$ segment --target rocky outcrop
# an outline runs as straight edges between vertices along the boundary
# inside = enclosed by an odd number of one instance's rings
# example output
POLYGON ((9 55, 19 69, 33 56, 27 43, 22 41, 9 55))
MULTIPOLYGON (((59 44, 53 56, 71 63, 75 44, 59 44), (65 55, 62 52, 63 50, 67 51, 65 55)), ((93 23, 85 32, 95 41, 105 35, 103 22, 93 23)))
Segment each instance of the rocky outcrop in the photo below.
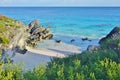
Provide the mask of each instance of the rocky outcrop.
POLYGON ((87 49, 87 51, 91 51, 89 52, 95 51, 100 49, 100 47, 98 46, 93 45, 89 45, 87 49))
POLYGON ((16 20, 14 20, 5 16, 1 15, 0 16, 0 24, 1 22, 0 27, 0 54, 3 54, 0 57, 0 61, 2 61, 7 62, 5 56, 6 58, 7 52, 7 50, 10 50, 13 55, 17 52, 18 53, 25 54, 27 51, 26 46, 28 46, 30 44, 35 46, 35 44, 39 41, 50 39, 53 37, 53 34, 50 33, 49 27, 47 28, 45 28, 40 25, 39 26, 39 21, 37 20, 33 21, 27 26, 20 22, 16 20))
POLYGON ((101 44, 107 40, 110 39, 120 39, 120 27, 115 27, 106 37, 102 38, 99 42, 101 44))
POLYGON ((102 38, 99 42, 101 46, 102 49, 107 48, 107 49, 111 49, 116 52, 119 57, 120 55, 120 44, 119 46, 120 42, 120 27, 118 26, 119 27, 115 27, 106 37, 102 38))
POLYGON ((45 28, 40 25, 38 20, 35 20, 31 22, 28 26, 29 28, 28 29, 28 33, 29 31, 30 35, 27 41, 27 44, 30 45, 35 46, 38 41, 47 40, 51 39, 53 36, 54 35, 50 33, 50 28, 49 27, 45 28))

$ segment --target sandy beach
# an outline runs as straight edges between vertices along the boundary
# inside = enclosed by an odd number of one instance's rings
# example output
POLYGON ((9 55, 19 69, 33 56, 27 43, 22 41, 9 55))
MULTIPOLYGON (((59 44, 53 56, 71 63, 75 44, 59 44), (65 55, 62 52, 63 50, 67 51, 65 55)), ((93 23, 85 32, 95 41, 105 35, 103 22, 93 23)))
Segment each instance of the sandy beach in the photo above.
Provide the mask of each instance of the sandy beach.
POLYGON ((37 48, 33 48, 26 46, 27 51, 28 50, 26 54, 17 53, 17 51, 13 57, 13 55, 12 51, 9 50, 8 53, 11 58, 14 62, 15 64, 20 63, 21 63, 21 62, 25 64, 26 69, 31 69, 40 64, 45 65, 47 65, 48 61, 49 63, 53 57, 62 58, 70 56, 68 55, 80 54, 83 50, 87 48, 88 45, 97 43, 98 40, 94 40, 94 39, 91 41, 82 41, 81 38, 77 37, 70 37, 62 36, 58 36, 56 37, 55 35, 54 39, 50 40, 45 40, 41 42, 38 43, 36 47, 37 48), (60 43, 56 43, 55 39, 56 40, 56 39, 60 39, 63 41, 60 43), (71 43, 70 41, 71 39, 75 39, 75 42, 71 43))
POLYGON ((88 45, 93 44, 94 44, 98 41, 93 39, 91 42, 87 41, 81 41, 81 38, 78 38, 74 37, 76 40, 75 42, 71 43, 68 41, 73 38, 73 37, 60 36, 59 38, 57 36, 57 40, 58 39, 62 39, 62 42, 61 43, 57 43, 55 42, 56 36, 54 39, 50 40, 44 40, 43 42, 39 42, 36 47, 37 48, 31 48, 27 46, 26 45, 27 50, 28 50, 26 54, 24 54, 16 53, 14 57, 12 57, 12 61, 13 59, 15 64, 16 62, 16 64, 21 62, 25 64, 26 65, 26 69, 31 69, 35 67, 35 66, 40 64, 45 65, 48 63, 46 62, 50 62, 53 57, 64 58, 64 57, 68 57, 70 55, 79 54, 83 51, 82 50, 86 49, 88 45))
MULTIPOLYGON (((64 57, 68 57, 70 55, 81 53, 80 48, 80 47, 64 43, 61 43, 59 44, 51 40, 47 41, 46 43, 46 41, 42 44, 46 45, 50 45, 49 46, 45 48, 45 47, 44 45, 42 49, 41 47, 39 48, 34 48, 26 47, 28 51, 27 52, 26 54, 15 53, 15 54, 16 55, 11 58, 14 62, 15 64, 20 63, 21 63, 21 62, 25 64, 26 69, 31 69, 40 64, 45 65, 47 65, 47 62, 50 62, 53 57, 64 58, 64 57), (49 47, 50 46, 52 47, 49 47)), ((10 56, 12 56, 11 54, 10 56)), ((10 51, 9 52, 10 54, 10 51)))

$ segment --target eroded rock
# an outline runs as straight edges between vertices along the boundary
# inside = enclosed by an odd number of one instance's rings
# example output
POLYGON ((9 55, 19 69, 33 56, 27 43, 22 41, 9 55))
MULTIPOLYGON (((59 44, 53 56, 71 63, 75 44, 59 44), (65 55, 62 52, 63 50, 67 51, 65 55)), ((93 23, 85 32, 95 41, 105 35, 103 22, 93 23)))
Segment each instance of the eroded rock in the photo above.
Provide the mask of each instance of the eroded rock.
POLYGON ((48 28, 50 27, 46 28, 40 25, 38 20, 36 20, 32 21, 28 26, 29 26, 28 32, 29 30, 30 36, 27 41, 28 44, 36 46, 34 45, 39 41, 48 40, 52 38, 53 38, 53 34, 50 33, 50 28, 48 28))
POLYGON ((99 42, 100 44, 104 42, 109 39, 120 39, 120 27, 115 27, 106 37, 102 38, 99 42))
POLYGON ((87 51, 91 51, 89 52, 93 51, 98 50, 101 48, 99 46, 91 45, 89 45, 87 49, 87 51))

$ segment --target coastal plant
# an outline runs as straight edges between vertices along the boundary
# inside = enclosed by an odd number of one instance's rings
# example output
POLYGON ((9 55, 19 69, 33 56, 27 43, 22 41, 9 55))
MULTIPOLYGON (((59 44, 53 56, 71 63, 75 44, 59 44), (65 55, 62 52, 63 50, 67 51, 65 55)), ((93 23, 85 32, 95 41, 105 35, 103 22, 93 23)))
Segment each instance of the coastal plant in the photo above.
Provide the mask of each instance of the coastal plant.
POLYGON ((20 65, 17 65, 9 63, 5 64, 3 62, 0 66, 0 80, 23 80, 23 74, 22 76, 23 73, 22 72, 24 71, 20 65))
POLYGON ((96 52, 89 52, 87 51, 81 54, 73 55, 69 57, 65 58, 60 58, 62 59, 57 58, 53 58, 51 62, 46 66, 40 65, 31 70, 28 70, 22 69, 22 66, 17 65, 9 63, 5 64, 3 62, 0 66, 0 79, 3 80, 116 80, 120 79, 120 62, 119 57, 114 50, 111 50, 107 49, 105 50, 99 50, 96 52))
POLYGON ((46 67, 41 65, 37 66, 32 70, 31 71, 29 70, 24 73, 24 76, 25 80, 47 80, 46 73, 46 67))
POLYGON ((2 56, 2 50, 0 50, 0 59, 2 56))
POLYGON ((0 36, 1 42, 3 44, 7 44, 11 41, 5 36, 0 36))
MULTIPOLYGON (((62 66, 61 69, 64 70, 64 74, 65 80, 67 79, 69 80, 73 80, 77 78, 79 78, 83 80, 89 79, 90 80, 104 79, 102 78, 106 79, 105 80, 109 78, 106 78, 110 76, 105 74, 107 74, 106 70, 105 72, 104 70, 104 66, 101 66, 101 62, 106 63, 107 65, 106 61, 110 61, 111 59, 111 61, 116 63, 117 64, 119 63, 119 58, 115 52, 111 50, 106 50, 108 49, 104 50, 100 50, 97 52, 92 52, 94 53, 88 52, 86 52, 82 54, 70 56, 71 57, 60 59, 56 59, 56 57, 48 67, 50 67, 50 69, 53 65, 55 66, 56 63, 56 66, 61 66, 63 63, 64 65, 64 69, 62 69, 62 66), (70 62, 67 62, 68 61, 70 62)), ((57 67, 55 67, 56 68, 51 70, 56 70, 54 72, 59 68, 57 67)), ((52 71, 51 72, 51 76, 56 74, 56 73, 52 73, 52 71)), ((57 77, 58 78, 57 76, 54 76, 53 79, 57 77)), ((116 70, 113 72, 117 73, 116 70)), ((117 67, 119 66, 115 66, 117 67)))

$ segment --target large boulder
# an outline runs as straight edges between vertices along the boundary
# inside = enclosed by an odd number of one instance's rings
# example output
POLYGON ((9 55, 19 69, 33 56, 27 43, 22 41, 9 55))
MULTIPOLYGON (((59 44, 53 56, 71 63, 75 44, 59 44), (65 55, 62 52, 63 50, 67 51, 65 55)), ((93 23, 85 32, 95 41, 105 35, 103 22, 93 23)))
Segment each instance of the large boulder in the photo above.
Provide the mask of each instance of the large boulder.
POLYGON ((109 39, 120 39, 120 27, 115 27, 106 37, 102 38, 99 42, 100 44, 104 42, 109 39))
POLYGON ((89 45, 87 49, 87 51, 91 51, 89 52, 95 51, 100 49, 100 47, 98 46, 93 45, 89 45))
POLYGON ((120 55, 120 44, 119 46, 120 42, 120 27, 118 26, 119 27, 115 27, 106 37, 102 38, 99 42, 101 46, 102 49, 106 48, 104 49, 108 48, 106 49, 111 49, 116 52, 119 57, 120 55))

